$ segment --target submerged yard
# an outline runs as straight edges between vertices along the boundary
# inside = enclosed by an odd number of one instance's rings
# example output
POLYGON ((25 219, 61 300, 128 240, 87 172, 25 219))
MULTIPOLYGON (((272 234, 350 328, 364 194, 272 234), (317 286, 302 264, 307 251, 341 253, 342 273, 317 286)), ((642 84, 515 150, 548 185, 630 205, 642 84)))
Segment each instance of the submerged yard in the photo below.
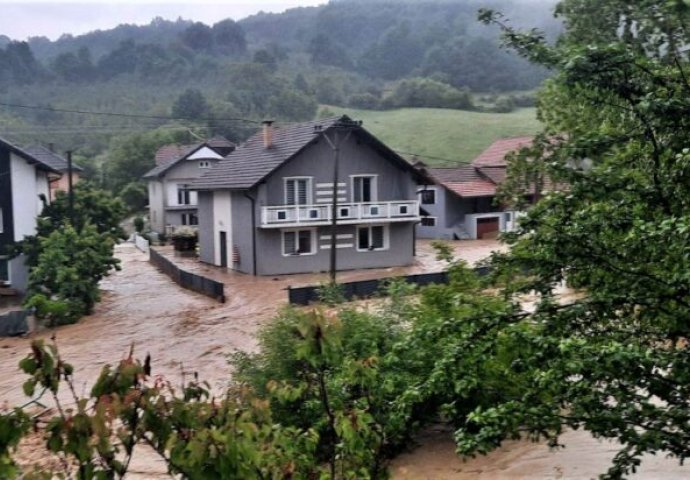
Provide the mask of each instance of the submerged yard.
MULTIPOLYGON (((195 372, 218 388, 230 377, 227 355, 237 350, 252 350, 256 348, 255 333, 286 303, 285 287, 319 283, 326 275, 298 275, 275 277, 258 277, 229 273, 188 260, 181 260, 186 268, 202 271, 225 282, 227 303, 223 304, 180 288, 148 263, 147 256, 128 244, 122 244, 116 250, 123 269, 102 282, 103 298, 95 313, 77 324, 37 334, 47 340, 54 332, 65 360, 75 365, 77 386, 87 392, 103 365, 115 362, 127 354, 132 345, 140 358, 150 353, 153 360, 153 372, 178 383, 186 375, 195 372)), ((570 432, 563 437, 568 448, 556 454, 550 453, 545 445, 522 442, 512 442, 488 456, 464 462, 455 455, 450 431, 430 430, 420 437, 418 447, 396 459, 391 468, 392 477, 400 480, 423 479, 464 479, 591 478, 603 471, 614 453, 615 445, 597 442, 584 432, 570 432)), ((28 351, 30 338, 0 339, 0 361, 4 367, 0 379, 0 401, 16 404, 26 401, 20 389, 24 378, 15 365, 28 351)), ((437 260, 429 242, 419 241, 417 263, 412 267, 345 272, 340 275, 342 281, 434 271, 440 271, 444 265, 437 260)), ((653 479, 677 479, 690 477, 690 468, 681 468, 673 461, 658 457, 647 461, 638 478, 653 479)), ((133 473, 127 478, 163 478, 165 470, 152 454, 144 449, 135 457, 133 473)), ((453 243, 459 257, 473 263, 501 247, 495 240, 453 243)), ((46 460, 28 444, 24 445, 21 457, 27 463, 46 460)))

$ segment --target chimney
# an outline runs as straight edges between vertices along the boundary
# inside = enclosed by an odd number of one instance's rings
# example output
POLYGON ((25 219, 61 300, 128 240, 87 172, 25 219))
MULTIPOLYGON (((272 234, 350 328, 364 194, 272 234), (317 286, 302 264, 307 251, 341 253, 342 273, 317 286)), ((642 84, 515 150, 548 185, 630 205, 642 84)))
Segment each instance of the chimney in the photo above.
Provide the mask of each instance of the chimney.
POLYGON ((50 142, 49 144, 48 142, 48 147, 49 151, 54 153, 55 152, 54 143, 50 142))
POLYGON ((273 120, 266 120, 262 122, 263 126, 263 142, 265 148, 271 148, 273 141, 273 120))

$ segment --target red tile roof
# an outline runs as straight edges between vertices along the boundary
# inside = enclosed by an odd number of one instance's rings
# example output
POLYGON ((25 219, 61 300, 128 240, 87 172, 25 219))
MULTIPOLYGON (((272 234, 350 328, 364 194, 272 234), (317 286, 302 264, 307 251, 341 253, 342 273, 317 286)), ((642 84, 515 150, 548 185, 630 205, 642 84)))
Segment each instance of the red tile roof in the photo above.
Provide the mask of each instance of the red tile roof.
POLYGON ((451 191, 464 198, 487 197, 496 195, 496 185, 487 180, 472 180, 474 181, 462 182, 453 182, 443 183, 443 185, 451 191))
POLYGON ((472 165, 478 167, 493 167, 506 166, 505 156, 511 152, 530 145, 533 141, 533 136, 525 136, 523 137, 518 137, 502 139, 495 142, 477 157, 473 160, 472 165))
POLYGON ((170 144, 159 148, 155 155, 155 164, 158 166, 165 165, 176 160, 185 155, 192 149, 197 147, 199 144, 189 145, 184 145, 170 144))

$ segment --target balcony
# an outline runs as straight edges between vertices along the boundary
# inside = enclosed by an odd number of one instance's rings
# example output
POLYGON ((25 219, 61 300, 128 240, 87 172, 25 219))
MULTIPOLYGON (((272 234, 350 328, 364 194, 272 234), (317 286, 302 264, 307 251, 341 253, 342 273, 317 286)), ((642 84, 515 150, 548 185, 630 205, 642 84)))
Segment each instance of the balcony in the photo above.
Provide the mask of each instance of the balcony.
MULTIPOLYGON (((419 201, 409 201, 376 202, 368 203, 339 203, 337 207, 337 221, 338 225, 356 224, 402 222, 415 222, 420 220, 419 211, 419 201)), ((319 204, 315 205, 302 205, 296 206, 290 205, 262 207, 261 228, 305 227, 330 225, 332 220, 331 212, 332 204, 319 204)))

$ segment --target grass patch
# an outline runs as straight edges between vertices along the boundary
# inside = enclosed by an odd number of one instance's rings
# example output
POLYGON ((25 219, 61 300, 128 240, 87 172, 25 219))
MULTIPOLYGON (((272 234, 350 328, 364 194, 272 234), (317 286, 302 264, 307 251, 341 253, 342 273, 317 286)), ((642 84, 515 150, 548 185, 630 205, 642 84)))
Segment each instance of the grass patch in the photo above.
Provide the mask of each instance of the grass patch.
POLYGON ((437 158, 420 158, 426 163, 432 165, 449 165, 470 162, 497 139, 534 134, 540 130, 541 125, 536 118, 536 108, 523 108, 507 114, 489 113, 444 109, 410 108, 386 111, 363 110, 328 106, 328 110, 337 115, 346 114, 354 119, 363 121, 363 126, 390 147, 399 152, 410 152, 437 158))

